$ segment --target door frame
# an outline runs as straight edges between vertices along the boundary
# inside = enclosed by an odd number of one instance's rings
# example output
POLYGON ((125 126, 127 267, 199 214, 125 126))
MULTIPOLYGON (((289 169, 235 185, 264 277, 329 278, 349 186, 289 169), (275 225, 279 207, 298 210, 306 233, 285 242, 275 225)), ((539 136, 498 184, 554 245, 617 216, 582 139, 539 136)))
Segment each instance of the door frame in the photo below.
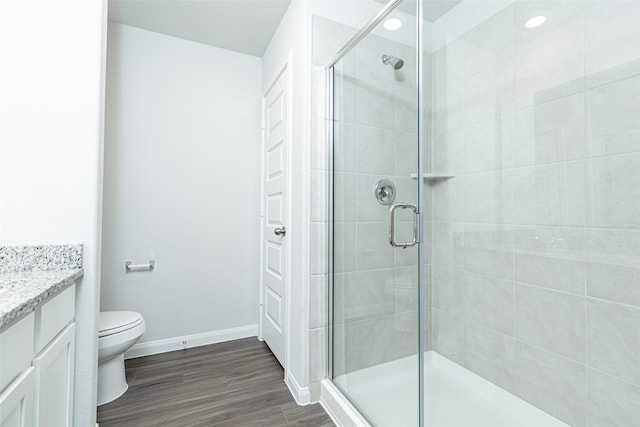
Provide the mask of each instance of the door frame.
MULTIPOLYGON (((264 299, 265 295, 264 288, 264 261, 265 252, 264 248, 265 228, 265 187, 264 176, 266 169, 266 96, 280 78, 284 75, 286 79, 288 109, 286 119, 286 132, 288 143, 286 148, 287 158, 285 166, 287 168, 286 187, 287 196, 286 200, 287 230, 287 236, 291 235, 292 231, 296 231, 292 225, 292 193, 293 183, 291 170, 292 166, 293 125, 292 98, 292 52, 289 52, 287 59, 267 88, 261 95, 262 112, 261 125, 261 163, 260 186, 260 264, 259 287, 259 304, 258 339, 264 341, 263 334, 264 299)), ((286 277, 284 286, 285 290, 284 318, 283 323, 285 345, 284 364, 284 376, 286 380, 291 350, 290 328, 291 308, 291 294, 292 262, 291 239, 286 243, 285 258, 285 267, 286 277)))

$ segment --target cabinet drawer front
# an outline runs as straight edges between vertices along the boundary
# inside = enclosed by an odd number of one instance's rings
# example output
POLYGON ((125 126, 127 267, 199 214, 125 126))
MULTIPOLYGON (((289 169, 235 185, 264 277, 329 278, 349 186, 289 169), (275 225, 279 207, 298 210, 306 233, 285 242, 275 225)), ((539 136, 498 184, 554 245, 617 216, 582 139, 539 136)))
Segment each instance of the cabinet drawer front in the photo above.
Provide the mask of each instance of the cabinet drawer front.
POLYGON ((0 333, 0 392, 6 388, 20 373, 30 366, 33 357, 34 323, 34 313, 32 312, 18 321, 7 329, 0 333))
POLYGON ((36 322, 36 335, 35 352, 38 353, 73 320, 75 311, 75 286, 74 284, 36 310, 37 319, 36 322))
POLYGON ((34 399, 34 372, 33 368, 29 368, 5 389, 0 395, 0 427, 26 426, 33 427, 34 399))

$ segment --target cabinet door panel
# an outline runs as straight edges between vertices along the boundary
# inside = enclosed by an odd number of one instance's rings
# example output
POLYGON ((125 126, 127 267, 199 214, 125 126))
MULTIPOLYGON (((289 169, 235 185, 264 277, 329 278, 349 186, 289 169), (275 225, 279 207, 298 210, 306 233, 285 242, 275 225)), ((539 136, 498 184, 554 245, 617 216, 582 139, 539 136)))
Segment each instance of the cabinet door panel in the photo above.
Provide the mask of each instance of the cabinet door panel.
POLYGON ((74 355, 75 333, 75 323, 72 323, 51 342, 34 360, 33 365, 35 369, 36 387, 36 412, 35 417, 36 425, 42 426, 47 425, 63 427, 72 427, 72 412, 74 377, 74 355))
POLYGON ((12 383, 0 394, 0 427, 33 427, 34 397, 34 368, 28 368, 12 383))
POLYGON ((34 354, 33 350, 34 330, 34 313, 29 313, 0 334, 0 392, 11 383, 23 372, 30 366, 34 354))

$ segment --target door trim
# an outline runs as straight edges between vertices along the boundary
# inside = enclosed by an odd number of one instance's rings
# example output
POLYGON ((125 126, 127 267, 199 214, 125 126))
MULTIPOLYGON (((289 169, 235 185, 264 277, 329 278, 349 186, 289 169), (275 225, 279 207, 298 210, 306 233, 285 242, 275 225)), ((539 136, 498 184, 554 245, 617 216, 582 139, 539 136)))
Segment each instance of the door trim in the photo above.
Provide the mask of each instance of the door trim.
MULTIPOLYGON (((286 61, 267 88, 262 92, 261 155, 260 198, 260 264, 259 287, 259 306, 258 339, 264 342, 263 335, 264 302, 265 296, 264 285, 265 253, 264 246, 265 230, 265 189, 264 174, 266 170, 266 153, 265 149, 266 141, 266 125, 265 108, 267 95, 282 76, 286 73, 287 100, 289 107, 287 113, 286 133, 288 142, 286 166, 287 170, 286 185, 287 196, 286 200, 287 230, 288 238, 292 231, 296 231, 292 224, 292 188, 293 184, 291 171, 292 165, 292 147, 294 142, 292 138, 293 115, 292 102, 292 54, 290 50, 286 61)), ((286 270, 286 278, 284 286, 285 303, 283 324, 284 328, 284 378, 286 381, 291 350, 290 341, 291 295, 291 288, 290 283, 292 275, 291 268, 291 242, 289 241, 286 246, 285 254, 286 270)))

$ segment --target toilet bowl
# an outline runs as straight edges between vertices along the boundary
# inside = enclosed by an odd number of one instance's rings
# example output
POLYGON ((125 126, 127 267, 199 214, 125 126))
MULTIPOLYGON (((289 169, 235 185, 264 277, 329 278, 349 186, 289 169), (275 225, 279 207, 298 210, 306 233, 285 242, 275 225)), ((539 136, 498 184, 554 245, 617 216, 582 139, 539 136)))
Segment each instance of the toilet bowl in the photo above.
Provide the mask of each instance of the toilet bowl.
POLYGON ((134 345, 146 330, 145 321, 140 313, 127 311, 108 311, 99 313, 98 354, 98 389, 97 404, 102 405, 112 401, 124 394, 128 388, 125 376, 124 361, 124 352, 134 345))

